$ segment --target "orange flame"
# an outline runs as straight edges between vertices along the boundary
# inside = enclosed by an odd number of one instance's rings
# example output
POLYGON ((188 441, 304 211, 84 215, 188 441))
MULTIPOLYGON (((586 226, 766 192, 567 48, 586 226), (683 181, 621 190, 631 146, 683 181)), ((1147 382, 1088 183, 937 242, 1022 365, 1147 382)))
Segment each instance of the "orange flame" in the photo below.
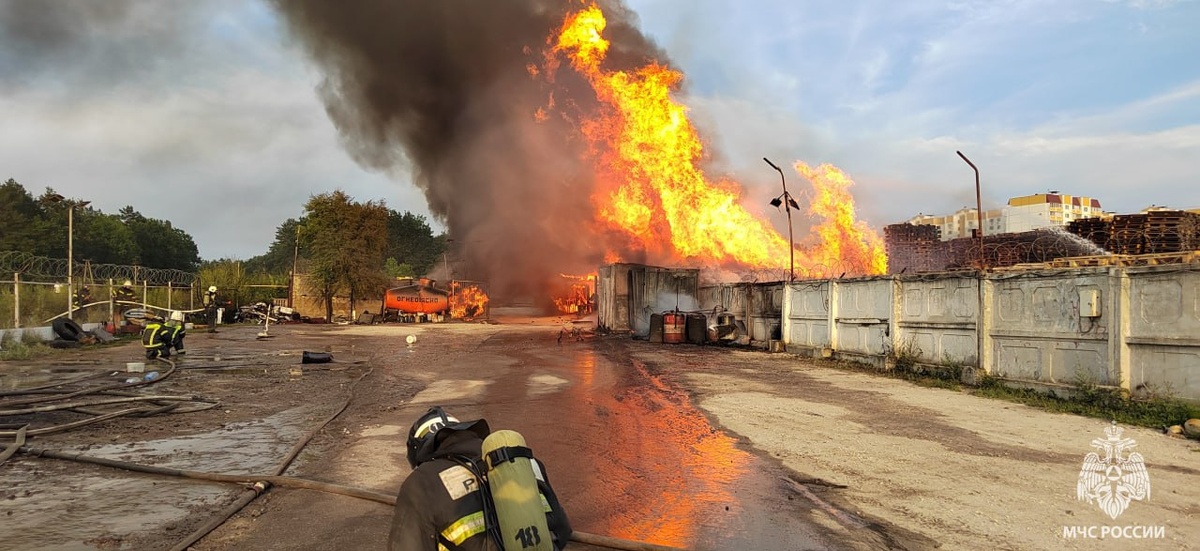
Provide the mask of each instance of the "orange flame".
MULTIPOLYGON (((706 264, 787 270, 789 263, 789 242, 764 219, 751 213, 742 204, 742 187, 734 181, 709 181, 700 167, 705 158, 703 144, 687 115, 687 108, 671 97, 684 75, 654 61, 634 71, 608 71, 602 67, 610 43, 602 36, 607 25, 601 9, 592 5, 568 17, 547 57, 546 76, 558 66, 556 54, 566 55, 572 67, 590 82, 602 106, 598 115, 579 124, 595 168, 597 183, 592 199, 601 226, 624 233, 635 247, 660 259, 689 264, 706 264)), ((813 184, 816 198, 808 212, 821 220, 815 243, 803 244, 796 252, 796 272, 802 276, 826 275, 836 270, 854 274, 874 274, 886 272, 886 258, 879 235, 855 218, 849 178, 829 164, 814 170, 799 162, 795 168, 813 184)))
POLYGON ((570 289, 566 291, 559 296, 554 298, 554 302, 559 311, 566 314, 590 313, 593 307, 592 297, 595 295, 595 291, 597 274, 593 273, 585 275, 577 275, 559 274, 565 279, 571 281, 570 289))
POLYGON ((468 319, 477 317, 483 314, 489 301, 487 294, 476 285, 472 284, 454 281, 450 286, 451 294, 449 298, 451 318, 468 319))

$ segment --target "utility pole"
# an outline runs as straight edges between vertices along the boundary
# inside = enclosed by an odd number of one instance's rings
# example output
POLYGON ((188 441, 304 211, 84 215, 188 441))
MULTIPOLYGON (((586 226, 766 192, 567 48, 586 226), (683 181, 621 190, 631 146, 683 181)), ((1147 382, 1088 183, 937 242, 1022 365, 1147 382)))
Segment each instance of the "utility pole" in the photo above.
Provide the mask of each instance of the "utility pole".
POLYGON ((292 266, 291 271, 291 277, 289 283, 288 308, 294 308, 294 299, 296 279, 296 274, 298 258, 298 244, 300 233, 300 225, 296 224, 296 233, 294 243, 294 249, 292 266))
POLYGON ((67 318, 73 320, 74 304, 74 297, 73 274, 74 270, 73 257, 73 212, 76 207, 86 207, 91 201, 69 202, 60 194, 55 194, 45 198, 46 201, 56 203, 65 202, 67 206, 68 220, 67 283, 67 318))

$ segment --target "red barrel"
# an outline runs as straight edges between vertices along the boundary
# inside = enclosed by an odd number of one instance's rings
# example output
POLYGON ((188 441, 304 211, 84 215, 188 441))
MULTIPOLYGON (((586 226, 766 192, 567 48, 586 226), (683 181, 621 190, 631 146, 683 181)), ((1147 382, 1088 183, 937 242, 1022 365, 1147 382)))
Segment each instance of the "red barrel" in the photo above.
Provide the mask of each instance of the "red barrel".
POLYGON ((669 344, 676 344, 683 343, 686 325, 686 315, 673 312, 663 313, 663 342, 669 344))

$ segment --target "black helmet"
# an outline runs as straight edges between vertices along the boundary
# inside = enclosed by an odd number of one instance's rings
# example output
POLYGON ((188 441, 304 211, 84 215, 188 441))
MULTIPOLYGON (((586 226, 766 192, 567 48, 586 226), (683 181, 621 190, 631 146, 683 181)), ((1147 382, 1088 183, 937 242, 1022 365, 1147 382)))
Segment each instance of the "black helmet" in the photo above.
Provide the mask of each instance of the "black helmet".
POLYGON ((486 421, 479 420, 462 423, 456 418, 447 414, 441 406, 431 408, 414 422, 409 432, 407 442, 407 459, 411 467, 415 468, 420 464, 432 459, 439 441, 444 439, 444 435, 457 431, 466 430, 474 431, 482 437, 486 437, 489 431, 486 421))

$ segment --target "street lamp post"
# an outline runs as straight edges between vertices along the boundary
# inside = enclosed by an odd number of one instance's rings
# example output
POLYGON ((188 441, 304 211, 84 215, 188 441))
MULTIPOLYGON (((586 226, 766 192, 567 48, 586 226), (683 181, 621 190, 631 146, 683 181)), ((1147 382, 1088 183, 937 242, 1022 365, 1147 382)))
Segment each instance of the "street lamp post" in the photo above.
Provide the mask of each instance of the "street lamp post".
POLYGON ((780 173, 783 190, 783 194, 779 197, 775 198, 771 201, 772 205, 777 207, 783 203, 787 215, 789 235, 789 283, 794 281, 794 241, 792 223, 791 208, 799 208, 786 189, 786 183, 783 171, 766 157, 762 159, 773 168, 780 173))
POLYGON ((76 207, 86 207, 91 201, 72 202, 66 202, 63 196, 58 194, 54 194, 45 198, 49 201, 55 203, 65 202, 67 203, 68 223, 67 279, 67 301, 68 305, 67 314, 68 319, 73 320, 74 304, 73 271, 74 273, 73 252, 73 212, 76 207))
POLYGON ((984 247, 984 236, 983 215, 981 205, 980 180, 978 168, 960 151, 955 151, 973 170, 975 174, 975 185, 977 204, 977 217, 979 254, 978 265, 981 271, 986 271, 984 247))

